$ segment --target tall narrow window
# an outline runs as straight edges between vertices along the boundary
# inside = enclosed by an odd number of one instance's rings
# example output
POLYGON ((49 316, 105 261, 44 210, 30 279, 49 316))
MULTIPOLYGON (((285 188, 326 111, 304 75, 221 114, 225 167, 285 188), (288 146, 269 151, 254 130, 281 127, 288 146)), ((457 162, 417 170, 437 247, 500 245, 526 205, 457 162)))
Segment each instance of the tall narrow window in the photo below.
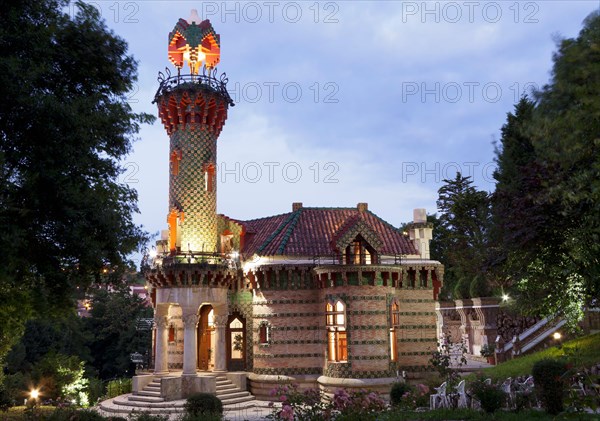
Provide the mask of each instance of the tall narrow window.
POLYGON ((215 190, 215 166, 212 164, 210 164, 206 166, 204 176, 205 174, 205 190, 208 192, 214 192, 215 190))
POLYGON ((397 361, 398 357, 397 342, 397 333, 400 326, 400 314, 398 301, 395 298, 390 305, 390 361, 397 361))
POLYGON ((343 362, 347 361, 347 344, 346 321, 346 308, 343 302, 339 300, 334 303, 328 302, 326 306, 326 321, 328 337, 328 360, 334 362, 343 362))
POLYGON ((172 324, 169 328, 168 333, 168 342, 175 342, 175 328, 172 324))
POLYGON ((262 322, 259 326, 259 345, 268 345, 270 340, 270 327, 267 322, 262 322))

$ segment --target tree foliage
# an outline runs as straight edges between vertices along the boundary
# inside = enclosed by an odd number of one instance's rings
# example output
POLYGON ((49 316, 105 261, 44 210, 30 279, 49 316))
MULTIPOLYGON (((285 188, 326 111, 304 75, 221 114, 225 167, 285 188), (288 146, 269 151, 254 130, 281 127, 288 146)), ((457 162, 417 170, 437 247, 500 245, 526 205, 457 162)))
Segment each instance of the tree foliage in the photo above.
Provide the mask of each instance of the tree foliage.
POLYGON ((23 331, 25 321, 35 314, 45 314, 70 307, 75 288, 102 281, 103 268, 111 267, 108 273, 116 276, 127 264, 127 255, 138 248, 145 238, 144 232, 132 222, 132 216, 137 210, 135 191, 119 181, 118 177, 124 170, 120 162, 129 151, 140 124, 153 121, 150 115, 133 113, 126 98, 136 79, 136 62, 127 53, 127 44, 107 28, 96 9, 81 2, 77 3, 78 12, 72 17, 66 14, 68 0, 24 0, 4 4, 0 19, 0 167, 0 246, 3 251, 3 263, 0 269, 0 360, 23 331))
POLYGON ((490 202, 488 193, 475 188, 470 177, 465 177, 458 172, 453 180, 444 179, 444 184, 438 191, 439 195, 437 206, 440 214, 435 247, 442 256, 442 261, 446 266, 444 287, 440 296, 445 299, 452 295, 456 298, 469 298, 469 289, 472 279, 485 274, 485 254, 490 216, 490 202), (455 296, 454 291, 461 297, 455 296))
POLYGON ((139 296, 130 294, 128 288, 125 286, 109 292, 105 289, 99 289, 93 292, 91 317, 85 319, 85 330, 93 333, 93 338, 89 343, 90 351, 94 358, 92 364, 98 372, 100 377, 105 379, 132 375, 135 367, 131 361, 130 354, 136 352, 143 354, 149 350, 151 339, 151 330, 136 330, 138 319, 152 317, 153 312, 139 296))
POLYGON ((532 100, 525 98, 515 107, 515 113, 508 115, 507 122, 502 130, 502 143, 497 152, 498 169, 495 174, 497 184, 493 199, 495 263, 496 271, 506 280, 508 286, 514 284, 522 309, 534 314, 558 315, 566 318, 573 327, 582 316, 582 308, 600 294, 600 46, 600 14, 594 13, 586 19, 578 38, 561 40, 554 55, 551 81, 535 94, 532 100))

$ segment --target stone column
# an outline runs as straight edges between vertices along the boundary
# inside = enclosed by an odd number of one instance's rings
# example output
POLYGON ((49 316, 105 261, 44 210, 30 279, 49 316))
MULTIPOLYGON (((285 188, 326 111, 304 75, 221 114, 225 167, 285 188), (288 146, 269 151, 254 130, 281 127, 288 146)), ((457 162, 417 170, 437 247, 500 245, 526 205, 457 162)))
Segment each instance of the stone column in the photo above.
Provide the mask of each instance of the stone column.
POLYGON ((183 367, 183 375, 196 375, 197 359, 197 327, 199 319, 199 315, 195 313, 183 315, 184 333, 183 367))
POLYGON ((226 346, 226 326, 228 318, 228 315, 215 315, 215 361, 214 372, 222 372, 227 371, 226 360, 227 351, 226 346))
POLYGON ((156 345, 155 364, 154 375, 162 375, 169 372, 168 367, 168 324, 169 320, 167 316, 155 316, 154 321, 156 328, 156 345))

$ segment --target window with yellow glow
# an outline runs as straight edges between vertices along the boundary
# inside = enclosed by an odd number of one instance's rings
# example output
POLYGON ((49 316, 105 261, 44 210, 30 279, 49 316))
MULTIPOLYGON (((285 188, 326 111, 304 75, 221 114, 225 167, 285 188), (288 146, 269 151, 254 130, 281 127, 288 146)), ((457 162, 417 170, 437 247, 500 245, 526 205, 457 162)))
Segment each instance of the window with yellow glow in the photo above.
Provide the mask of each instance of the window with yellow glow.
POLYGON ((334 303, 328 302, 326 305, 326 319, 328 339, 328 360, 332 362, 343 362, 347 361, 347 343, 346 320, 346 306, 342 301, 338 300, 334 303))
POLYGON ((400 326, 400 310, 398 302, 395 298, 390 305, 390 337, 390 361, 397 361, 398 357, 397 340, 397 333, 400 326))

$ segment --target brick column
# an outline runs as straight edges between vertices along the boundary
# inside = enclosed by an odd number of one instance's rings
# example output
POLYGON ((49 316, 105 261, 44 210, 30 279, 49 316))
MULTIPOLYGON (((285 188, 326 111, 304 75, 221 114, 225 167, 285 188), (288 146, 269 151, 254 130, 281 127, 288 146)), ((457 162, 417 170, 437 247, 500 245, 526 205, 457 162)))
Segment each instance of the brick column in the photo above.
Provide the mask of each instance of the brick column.
POLYGON ((199 315, 195 313, 183 315, 184 331, 183 369, 183 375, 196 375, 197 359, 197 327, 199 319, 199 315))

